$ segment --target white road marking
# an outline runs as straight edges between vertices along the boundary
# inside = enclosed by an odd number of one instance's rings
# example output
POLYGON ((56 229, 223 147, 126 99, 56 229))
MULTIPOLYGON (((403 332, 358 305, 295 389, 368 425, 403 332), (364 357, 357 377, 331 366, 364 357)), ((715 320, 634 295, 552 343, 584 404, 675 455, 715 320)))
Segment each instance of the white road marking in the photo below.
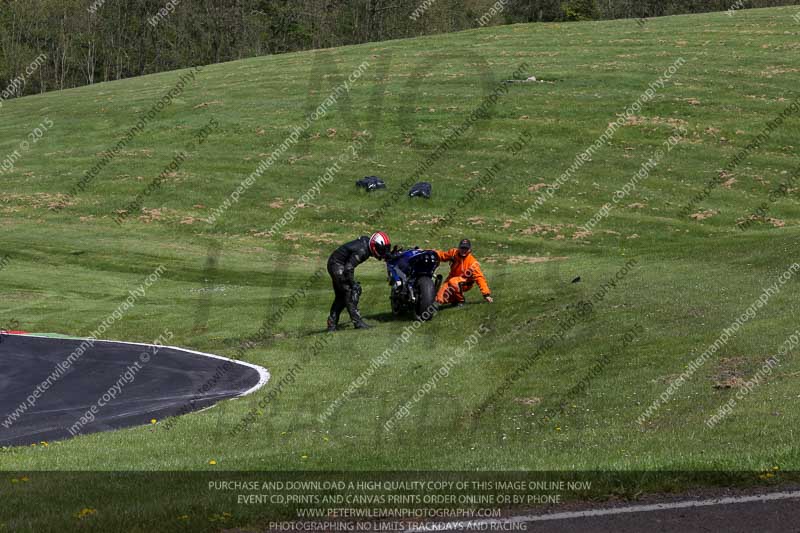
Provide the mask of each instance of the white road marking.
POLYGON ((742 503, 761 502, 800 498, 800 490, 790 492, 781 492, 750 496, 730 497, 655 504, 640 505, 571 512, 554 513, 539 515, 519 516, 502 519, 490 519, 455 522, 431 523, 427 526, 408 530, 405 533, 419 533, 437 531, 448 531, 458 529, 474 529, 495 525, 574 519, 631 513, 661 511, 666 510, 736 504, 742 503))

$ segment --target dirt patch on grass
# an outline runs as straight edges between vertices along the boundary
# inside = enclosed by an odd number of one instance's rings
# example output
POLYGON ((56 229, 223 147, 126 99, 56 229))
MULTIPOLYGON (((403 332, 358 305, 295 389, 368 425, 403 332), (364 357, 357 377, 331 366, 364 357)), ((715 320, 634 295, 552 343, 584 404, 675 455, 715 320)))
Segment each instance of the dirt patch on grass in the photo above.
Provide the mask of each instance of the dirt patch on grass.
MULTIPOLYGON (((550 237, 554 240, 565 240, 566 238, 567 230, 578 227, 573 224, 533 224, 535 225, 519 230, 519 232, 524 235, 539 235, 545 237, 550 237)), ((578 230, 572 235, 572 239, 575 240, 581 239, 592 235, 592 231, 578 230)))
POLYGON ((511 264, 536 264, 554 261, 567 260, 569 257, 559 256, 510 256, 506 258, 506 263, 511 264))
POLYGON ((218 100, 214 100, 212 101, 204 102, 194 106, 193 109, 197 109, 206 108, 212 105, 222 105, 223 103, 224 102, 218 100))
POLYGON ((559 224, 555 225, 547 224, 534 224, 534 225, 519 231, 524 235, 544 235, 550 233, 559 233, 564 226, 559 224))
POLYGON ((723 358, 718 362, 716 371, 712 377, 713 387, 716 389, 726 389, 740 387, 744 381, 744 369, 747 363, 746 359, 742 357, 735 357, 731 358, 723 358))
MULTIPOLYGON (((141 149, 139 150, 120 150, 118 153, 119 156, 140 157, 144 156, 149 158, 153 153, 153 149, 141 149)), ((104 153, 99 153, 95 155, 99 158, 104 157, 104 153)))
POLYGON ((668 375, 660 376, 650 380, 651 383, 670 385, 680 377, 680 374, 670 374, 668 375))
POLYGON ((32 291, 22 290, 11 290, 13 291, 3 293, 3 299, 7 301, 27 301, 36 300, 44 297, 44 295, 40 293, 32 291))
POLYGON ((740 219, 737 220, 737 225, 740 225, 755 222, 762 224, 769 224, 774 227, 778 228, 786 226, 786 222, 780 219, 772 217, 768 217, 756 215, 751 215, 746 218, 740 219))
POLYGON ((542 399, 538 397, 532 397, 528 398, 514 398, 513 402, 528 406, 534 406, 539 405, 542 401, 542 399))
POLYGON ((137 217, 139 221, 146 223, 150 223, 156 221, 162 221, 167 213, 165 208, 160 209, 156 208, 151 209, 143 207, 141 210, 141 214, 137 217))
POLYGON ((699 221, 710 218, 714 216, 720 212, 717 210, 708 210, 700 212, 689 215, 692 219, 699 221))
MULTIPOLYGON (((62 206, 71 206, 75 203, 70 201, 66 195, 58 193, 54 194, 46 193, 36 193, 29 195, 7 193, 9 194, 0 194, 0 203, 5 204, 15 204, 22 207, 28 207, 36 209, 55 209, 62 206)), ((14 209, 9 206, 4 205, 3 207, 9 207, 13 211, 14 209)))
POLYGON ((425 225, 429 224, 434 225, 446 220, 445 217, 434 216, 427 220, 418 220, 414 219, 409 221, 408 224, 410 226, 421 225, 425 225))
POLYGON ((269 238, 273 237, 280 238, 285 241, 296 242, 304 241, 307 242, 313 242, 319 244, 335 244, 339 242, 335 233, 320 233, 298 232, 288 232, 272 235, 267 231, 260 231, 252 228, 249 233, 252 237, 261 238, 265 237, 269 238))
POLYGON ((796 68, 774 67, 769 67, 768 69, 760 72, 761 77, 771 78, 775 76, 783 74, 796 73, 800 72, 800 69, 796 68))
POLYGON ((770 224, 774 227, 783 227, 787 224, 783 220, 771 217, 767 217, 766 222, 770 224))
POLYGON ((550 187, 550 185, 542 182, 540 183, 535 184, 528 186, 528 190, 532 192, 536 192, 544 188, 550 187))
POLYGON ((687 127, 690 123, 682 119, 671 117, 664 117, 656 116, 652 117, 638 116, 634 115, 627 118, 627 119, 623 127, 632 127, 646 125, 668 125, 675 128, 682 127, 687 127))
POLYGON ((566 229, 575 228, 575 224, 548 224, 544 223, 542 224, 535 224, 526 228, 519 230, 520 233, 524 235, 540 235, 544 237, 550 237, 556 240, 564 240, 565 236, 564 234, 566 229))

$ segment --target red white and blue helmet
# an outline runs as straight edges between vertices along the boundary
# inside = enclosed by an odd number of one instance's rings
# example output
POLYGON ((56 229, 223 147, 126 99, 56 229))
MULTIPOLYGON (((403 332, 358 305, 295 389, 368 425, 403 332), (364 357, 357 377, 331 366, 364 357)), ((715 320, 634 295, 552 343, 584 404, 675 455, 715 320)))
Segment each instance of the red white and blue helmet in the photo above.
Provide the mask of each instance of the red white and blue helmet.
POLYGON ((381 231, 372 234, 369 241, 369 249, 374 258, 382 259, 389 253, 391 245, 390 240, 387 234, 381 231))

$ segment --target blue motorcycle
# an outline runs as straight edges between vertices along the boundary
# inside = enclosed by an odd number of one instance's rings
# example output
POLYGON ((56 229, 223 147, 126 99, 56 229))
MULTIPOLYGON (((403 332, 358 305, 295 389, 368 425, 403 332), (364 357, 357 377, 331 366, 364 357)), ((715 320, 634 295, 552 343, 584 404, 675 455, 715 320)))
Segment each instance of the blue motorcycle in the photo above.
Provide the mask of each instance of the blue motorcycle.
POLYGON ((412 310, 417 319, 428 320, 434 316, 436 312, 434 305, 436 294, 442 282, 442 276, 434 274, 439 265, 439 260, 436 251, 416 249, 393 251, 387 261, 388 280, 391 286, 391 294, 390 298, 392 312, 395 316, 412 310))

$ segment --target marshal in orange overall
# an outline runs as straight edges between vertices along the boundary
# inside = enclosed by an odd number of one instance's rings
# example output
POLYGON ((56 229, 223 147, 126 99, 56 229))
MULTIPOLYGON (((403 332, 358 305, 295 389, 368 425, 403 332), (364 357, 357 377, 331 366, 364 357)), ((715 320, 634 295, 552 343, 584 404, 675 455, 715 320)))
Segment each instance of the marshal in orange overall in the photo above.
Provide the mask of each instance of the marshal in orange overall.
POLYGON ((437 294, 436 301, 440 304, 448 304, 463 305, 465 299, 463 295, 477 284, 483 296, 489 304, 493 302, 490 289, 481 268, 479 263, 472 254, 471 242, 467 239, 463 239, 460 243, 458 248, 454 248, 447 251, 436 250, 440 262, 450 262, 450 272, 437 294))

